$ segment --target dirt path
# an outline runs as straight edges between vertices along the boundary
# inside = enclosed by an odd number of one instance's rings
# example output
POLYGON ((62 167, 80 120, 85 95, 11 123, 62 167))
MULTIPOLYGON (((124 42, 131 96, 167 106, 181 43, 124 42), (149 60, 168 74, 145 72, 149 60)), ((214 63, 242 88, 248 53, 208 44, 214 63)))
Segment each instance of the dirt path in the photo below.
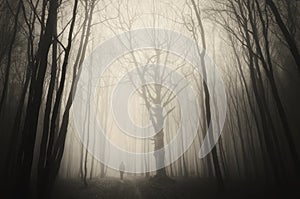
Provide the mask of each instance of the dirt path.
POLYGON ((62 180, 57 185, 52 198, 77 199, 121 199, 119 198, 126 199, 143 199, 142 195, 136 183, 130 180, 126 180, 123 182, 117 179, 98 179, 89 182, 88 187, 83 187, 82 183, 76 181, 64 183, 62 180))

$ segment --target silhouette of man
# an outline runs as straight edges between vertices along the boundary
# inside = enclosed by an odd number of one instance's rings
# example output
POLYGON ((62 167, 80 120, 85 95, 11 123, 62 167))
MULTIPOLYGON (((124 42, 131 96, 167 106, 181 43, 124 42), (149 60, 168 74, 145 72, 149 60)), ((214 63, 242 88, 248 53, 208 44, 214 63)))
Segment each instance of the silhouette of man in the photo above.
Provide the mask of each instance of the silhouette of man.
POLYGON ((125 166, 123 161, 122 161, 119 167, 120 174, 120 178, 122 182, 123 181, 123 177, 125 169, 125 166))

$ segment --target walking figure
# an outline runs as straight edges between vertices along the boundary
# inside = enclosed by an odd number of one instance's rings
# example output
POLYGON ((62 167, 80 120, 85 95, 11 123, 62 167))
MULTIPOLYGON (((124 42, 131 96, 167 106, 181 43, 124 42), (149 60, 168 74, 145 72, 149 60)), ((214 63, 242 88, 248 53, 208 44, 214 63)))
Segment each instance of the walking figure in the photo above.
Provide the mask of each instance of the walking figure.
POLYGON ((125 169, 125 166, 123 161, 122 161, 119 167, 120 174, 120 178, 123 183, 123 177, 125 169))

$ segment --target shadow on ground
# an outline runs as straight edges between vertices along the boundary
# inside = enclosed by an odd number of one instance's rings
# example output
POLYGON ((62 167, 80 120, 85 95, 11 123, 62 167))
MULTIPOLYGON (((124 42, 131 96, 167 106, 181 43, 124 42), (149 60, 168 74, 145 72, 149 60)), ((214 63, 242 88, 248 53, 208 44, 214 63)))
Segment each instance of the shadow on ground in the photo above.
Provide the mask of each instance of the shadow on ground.
POLYGON ((78 180, 58 180, 54 189, 52 196, 53 199, 214 199, 219 198, 242 199, 257 199, 270 198, 274 199, 279 198, 300 198, 300 192, 295 183, 291 185, 287 184, 283 187, 277 186, 268 186, 264 185, 259 182, 246 183, 244 182, 236 182, 226 183, 225 191, 222 192, 218 191, 215 180, 199 178, 177 178, 173 180, 163 180, 139 178, 130 180, 128 179, 123 182, 116 178, 99 178, 89 181, 88 187, 84 187, 82 182, 78 180))

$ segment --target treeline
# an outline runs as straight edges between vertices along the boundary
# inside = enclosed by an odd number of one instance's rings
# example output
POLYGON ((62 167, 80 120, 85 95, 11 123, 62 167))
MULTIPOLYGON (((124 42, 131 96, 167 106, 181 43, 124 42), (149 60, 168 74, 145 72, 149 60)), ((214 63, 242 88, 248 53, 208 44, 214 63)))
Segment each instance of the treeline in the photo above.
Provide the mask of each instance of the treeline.
POLYGON ((3 83, 1 89, 1 102, 0 106, 1 116, 2 136, 5 143, 3 149, 5 154, 3 160, 4 164, 2 179, 8 191, 7 196, 27 198, 35 197, 40 198, 49 198, 51 190, 58 173, 65 146, 65 141, 68 128, 70 110, 72 103, 72 93, 76 91, 77 78, 80 74, 80 66, 84 59, 90 32, 93 12, 97 1, 63 1, 55 0, 31 1, 15 0, 1 2, 1 57, 1 68, 2 72, 1 79, 3 83), (74 39, 80 40, 78 49, 74 50, 74 39), (35 160, 37 166, 32 167, 35 160), (66 11, 71 13, 65 16, 66 11))
MULTIPOLYGON (((299 115, 300 111, 299 100, 300 71, 299 38, 299 5, 298 1, 254 0, 215 0, 210 2, 190 0, 182 3, 182 8, 169 5, 164 9, 176 11, 170 16, 164 16, 183 28, 199 45, 202 50, 198 52, 203 65, 203 74, 207 74, 204 58, 208 50, 216 54, 213 58, 223 72, 223 77, 227 88, 228 114, 222 137, 209 156, 203 159, 198 159, 197 152, 203 137, 210 123, 212 115, 210 107, 211 100, 207 86, 204 81, 198 81, 199 100, 202 110, 201 125, 195 142, 189 150, 173 164, 156 172, 162 176, 205 176, 217 178, 221 189, 224 185, 224 180, 237 178, 250 179, 262 178, 266 180, 282 183, 299 176, 300 161, 299 156, 299 115), (208 23, 212 24, 218 32, 209 33, 208 23), (219 38, 219 46, 209 39, 219 38)), ((111 2, 101 4, 96 0, 12 0, 0 2, 0 55, 1 75, 0 99, 1 155, 1 178, 9 196, 19 198, 49 198, 51 191, 60 168, 64 153, 69 157, 74 153, 72 140, 66 145, 67 132, 71 132, 69 119, 73 100, 72 95, 77 89, 78 78, 81 73, 81 66, 85 58, 94 25, 114 32, 117 27, 126 32, 133 27, 133 19, 137 18, 138 13, 133 13, 124 2, 112 3, 115 10, 111 16, 107 13, 103 14, 105 20, 92 24, 96 14, 101 15, 111 2)), ((97 163, 80 143, 80 160, 78 174, 87 186, 87 176, 94 177, 100 173, 100 177, 105 177, 107 168, 101 164, 99 173, 93 166, 97 163)), ((174 129, 163 129, 154 139, 154 147, 160 150, 171 136, 168 132, 174 129)), ((156 101, 162 104, 161 88, 155 87, 156 101)), ((63 169, 69 170, 74 162, 71 158, 66 158, 63 169)), ((131 54, 131 62, 138 65, 135 55, 131 54)), ((148 90, 142 90, 147 105, 148 90)), ((101 93, 102 100, 107 101, 108 93, 101 93)), ((103 113, 106 117, 109 108, 103 107, 103 113)), ((145 151, 149 150, 149 143, 143 147, 145 151)), ((161 52, 156 51, 158 58, 161 52)), ((87 144, 95 144, 92 140, 87 144)), ((145 173, 146 178, 151 174, 145 173)))

